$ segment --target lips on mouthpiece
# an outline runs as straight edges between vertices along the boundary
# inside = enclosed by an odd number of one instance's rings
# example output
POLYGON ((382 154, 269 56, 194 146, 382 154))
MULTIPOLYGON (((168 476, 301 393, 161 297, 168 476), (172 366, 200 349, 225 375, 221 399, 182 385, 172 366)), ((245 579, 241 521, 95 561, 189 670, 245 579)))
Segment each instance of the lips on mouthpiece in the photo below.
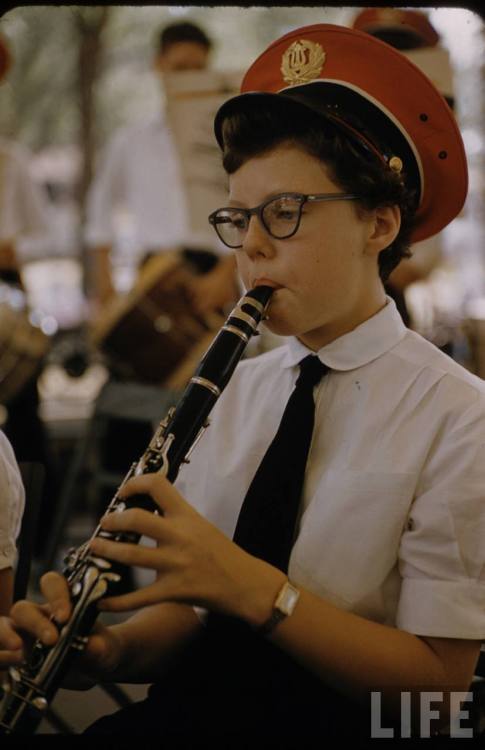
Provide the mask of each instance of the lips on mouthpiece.
POLYGON ((263 278, 259 278, 254 281, 252 288, 259 286, 268 286, 277 289, 281 288, 281 285, 269 279, 263 278))

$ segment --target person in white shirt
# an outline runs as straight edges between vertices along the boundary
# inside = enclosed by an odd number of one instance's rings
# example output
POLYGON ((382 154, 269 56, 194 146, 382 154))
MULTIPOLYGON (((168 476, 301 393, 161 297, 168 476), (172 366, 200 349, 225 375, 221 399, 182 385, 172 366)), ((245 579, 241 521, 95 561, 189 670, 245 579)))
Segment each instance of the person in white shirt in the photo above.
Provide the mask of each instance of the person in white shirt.
MULTIPOLYGON (((138 508, 106 514, 100 525, 106 533, 131 530, 158 542, 155 548, 97 537, 89 545, 94 556, 154 570, 156 580, 134 592, 101 600, 101 611, 137 613, 112 628, 98 623, 78 666, 85 681, 155 681, 146 700, 95 722, 89 734, 144 734, 168 743, 298 747, 368 737, 381 722, 398 737, 400 731, 433 732, 456 718, 458 703, 470 685, 485 630, 485 501, 485 384, 404 325, 392 300, 385 295, 383 281, 406 254, 409 242, 431 236, 458 215, 467 192, 467 171, 462 139, 447 104, 430 82, 396 50, 363 33, 339 26, 320 24, 293 30, 270 45, 246 72, 241 94, 220 107, 214 126, 230 184, 229 201, 210 218, 221 240, 233 248, 245 287, 273 286, 266 326, 289 339, 288 345, 241 363, 212 412, 210 427, 181 471, 175 487, 159 474, 144 474, 125 483, 120 497, 149 493, 159 506, 160 516, 138 508), (286 517, 287 488, 280 486, 271 505, 267 501, 280 474, 291 477, 302 436, 295 428, 285 459, 272 471, 248 520, 251 493, 298 385, 307 361, 326 374, 311 390, 315 405, 314 425, 296 517, 282 550, 288 562, 274 563, 286 517), (432 694, 438 718, 431 726, 419 709, 421 698, 432 694)), ((0 642, 4 649, 20 649, 24 632, 37 635, 46 645, 56 643, 57 633, 44 608, 24 601, 0 622, 0 642)), ((41 581, 48 609, 60 625, 68 620, 71 607, 64 578, 51 571, 41 581)))
MULTIPOLYGON (((191 246, 185 194, 175 140, 168 123, 166 114, 162 112, 157 118, 127 126, 119 130, 107 145, 88 195, 87 221, 85 235, 87 244, 91 251, 92 278, 91 283, 95 305, 101 306, 113 297, 115 293, 112 271, 112 255, 116 232, 116 216, 121 210, 127 215, 131 226, 130 247, 140 263, 146 256, 188 247, 191 261, 199 259, 207 260, 207 254, 199 251, 213 249, 191 246)), ((212 42, 200 28, 192 23, 184 22, 168 25, 161 31, 154 66, 162 84, 166 72, 205 70, 209 62, 212 42)), ((212 259, 208 272, 193 282, 194 305, 201 312, 218 309, 234 298, 235 282, 235 270, 232 256, 226 254, 212 259)))
MULTIPOLYGON (((48 202, 41 189, 32 178, 29 161, 31 157, 27 148, 12 140, 2 137, 0 141, 0 279, 21 286, 21 267, 23 262, 37 256, 48 248, 50 237, 49 207, 48 202)), ((0 34, 0 83, 5 80, 12 63, 12 57, 5 38, 0 34)))
MULTIPOLYGON (((14 579, 13 573, 16 556, 16 540, 19 534, 25 499, 25 494, 16 459, 10 443, 4 433, 0 430, 0 614, 7 615, 12 603, 14 579)), ((0 656, 0 670, 2 666, 1 654, 0 656)))

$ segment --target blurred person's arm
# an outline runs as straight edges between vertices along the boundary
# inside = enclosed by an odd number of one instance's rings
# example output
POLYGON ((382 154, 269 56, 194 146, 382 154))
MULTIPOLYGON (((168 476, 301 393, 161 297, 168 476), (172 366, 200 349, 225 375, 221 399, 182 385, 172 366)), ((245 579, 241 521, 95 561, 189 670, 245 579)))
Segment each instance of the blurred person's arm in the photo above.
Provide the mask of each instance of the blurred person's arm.
POLYGON ((125 141, 124 131, 119 131, 106 146, 95 172, 93 180, 88 191, 86 207, 86 222, 84 230, 85 241, 89 252, 88 275, 88 294, 92 299, 95 306, 104 304, 114 295, 115 291, 112 276, 111 254, 114 237, 114 213, 117 207, 123 204, 125 189, 124 165, 125 141))

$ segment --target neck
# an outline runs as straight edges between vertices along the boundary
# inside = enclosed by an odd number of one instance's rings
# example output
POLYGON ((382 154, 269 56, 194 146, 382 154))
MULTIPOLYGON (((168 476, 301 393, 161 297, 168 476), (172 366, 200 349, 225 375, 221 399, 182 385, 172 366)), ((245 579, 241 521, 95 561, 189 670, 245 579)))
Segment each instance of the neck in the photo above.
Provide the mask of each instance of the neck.
POLYGON ((301 343, 311 350, 317 352, 323 347, 328 345, 342 336, 350 332, 382 310, 386 304, 386 296, 383 287, 378 297, 360 311, 359 315, 352 315, 347 318, 331 322, 314 331, 310 331, 297 337, 301 343))

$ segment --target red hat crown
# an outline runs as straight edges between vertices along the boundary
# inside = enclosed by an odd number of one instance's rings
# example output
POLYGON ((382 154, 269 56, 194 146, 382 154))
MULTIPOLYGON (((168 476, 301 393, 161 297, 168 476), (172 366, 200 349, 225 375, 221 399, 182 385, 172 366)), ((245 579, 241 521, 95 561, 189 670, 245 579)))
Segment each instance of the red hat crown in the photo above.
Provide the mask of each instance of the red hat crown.
POLYGON ((398 51, 370 35, 350 28, 327 24, 318 24, 300 28, 285 35, 271 44, 252 64, 243 79, 240 96, 231 99, 222 106, 215 120, 216 136, 221 144, 222 122, 229 113, 251 106, 249 101, 255 94, 272 96, 319 111, 326 117, 330 111, 345 124, 346 116, 356 113, 369 131, 377 133, 375 147, 379 151, 384 143, 389 147, 382 155, 387 165, 398 170, 401 160, 403 174, 420 195, 420 203, 417 210, 413 241, 421 240, 438 232, 456 216, 462 208, 467 193, 467 167, 462 139, 452 112, 440 93, 424 74, 398 51))

